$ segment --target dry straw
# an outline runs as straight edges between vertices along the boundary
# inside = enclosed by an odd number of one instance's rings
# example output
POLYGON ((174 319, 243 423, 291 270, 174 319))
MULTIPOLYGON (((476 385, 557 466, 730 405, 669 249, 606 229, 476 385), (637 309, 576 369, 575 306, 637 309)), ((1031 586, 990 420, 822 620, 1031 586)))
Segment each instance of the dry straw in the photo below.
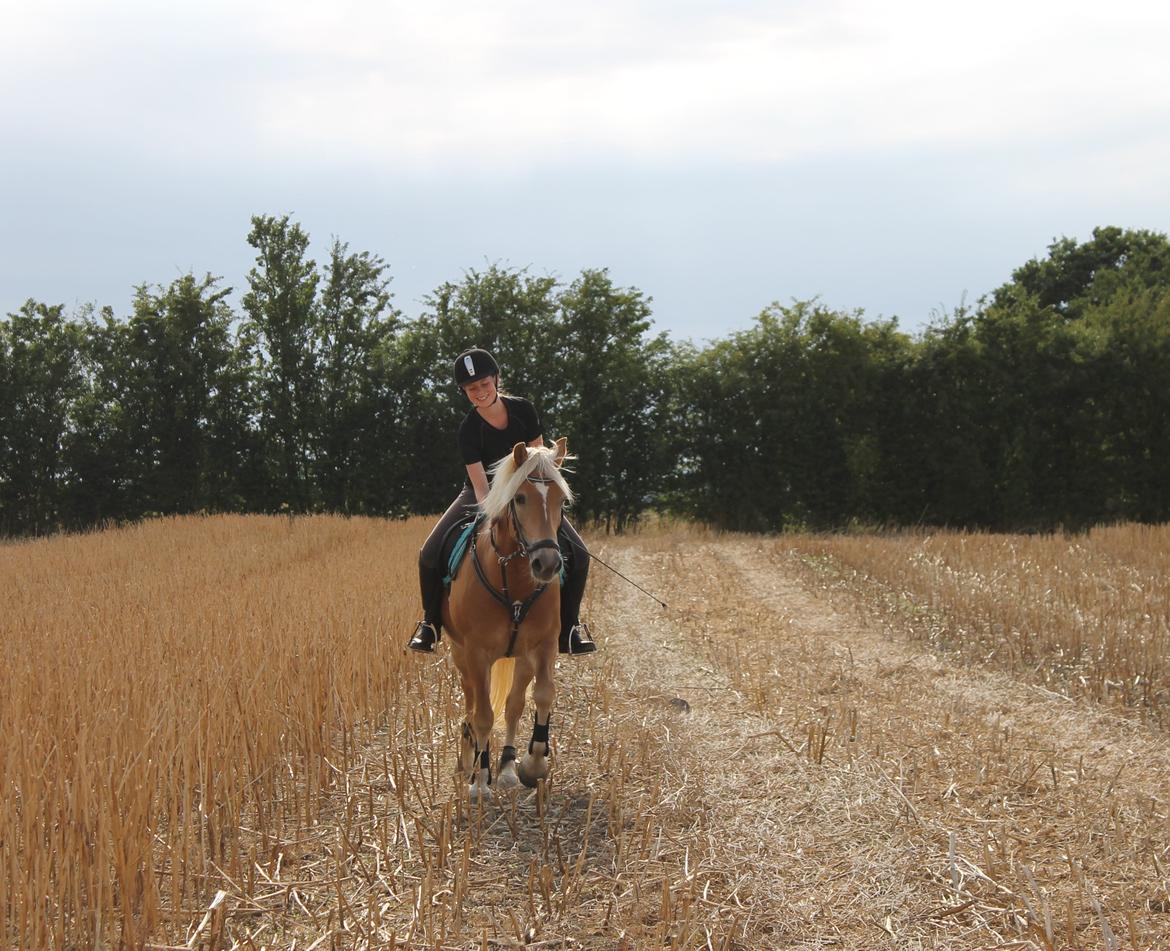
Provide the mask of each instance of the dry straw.
POLYGON ((888 608, 891 623, 971 661, 992 664, 1026 676, 1052 690, 1139 711, 1164 722, 1170 707, 1170 526, 1125 525, 1095 529, 1083 535, 1003 535, 950 532, 891 535, 806 537, 793 540, 791 547, 815 565, 818 559, 846 585, 868 586, 867 598, 888 608))
POLYGON ((416 609, 415 554, 429 522, 220 517, 162 520, 119 531, 0 547, 0 782, 0 936, 12 948, 364 949, 383 948, 1156 948, 1170 941, 1169 752, 1161 732, 1099 710, 1162 711, 1165 610, 1165 536, 1126 528, 1063 541, 960 535, 866 540, 733 538, 666 523, 635 539, 597 541, 603 557, 660 592, 673 607, 666 613, 604 572, 593 577, 587 611, 603 642, 601 654, 560 664, 550 783, 471 808, 453 766, 463 704, 449 660, 403 653, 416 609))

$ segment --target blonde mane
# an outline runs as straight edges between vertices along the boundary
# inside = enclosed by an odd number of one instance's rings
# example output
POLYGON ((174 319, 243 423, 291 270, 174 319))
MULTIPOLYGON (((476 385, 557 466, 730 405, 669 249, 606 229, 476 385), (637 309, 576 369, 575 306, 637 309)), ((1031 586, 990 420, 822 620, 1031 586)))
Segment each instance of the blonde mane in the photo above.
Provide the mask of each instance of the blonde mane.
POLYGON ((489 524, 505 514, 510 503, 525 480, 532 476, 552 481, 563 492, 565 503, 573 501, 573 494, 555 461, 556 449, 548 447, 528 447, 526 461, 517 468, 511 453, 491 467, 491 488, 480 505, 480 509, 489 524))

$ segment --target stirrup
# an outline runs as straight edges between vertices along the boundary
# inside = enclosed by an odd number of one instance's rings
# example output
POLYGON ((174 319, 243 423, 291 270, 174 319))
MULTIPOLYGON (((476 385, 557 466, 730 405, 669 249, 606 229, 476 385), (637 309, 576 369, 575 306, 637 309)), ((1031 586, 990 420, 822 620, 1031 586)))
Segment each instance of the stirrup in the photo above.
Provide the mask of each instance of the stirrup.
POLYGON ((570 629, 567 637, 562 636, 559 646, 559 652, 563 654, 576 655, 595 652, 597 648, 589 633, 588 626, 584 623, 579 622, 570 629))
POLYGON ((409 649, 420 652, 433 653, 435 645, 440 637, 435 623, 425 620, 420 621, 408 645, 409 649))

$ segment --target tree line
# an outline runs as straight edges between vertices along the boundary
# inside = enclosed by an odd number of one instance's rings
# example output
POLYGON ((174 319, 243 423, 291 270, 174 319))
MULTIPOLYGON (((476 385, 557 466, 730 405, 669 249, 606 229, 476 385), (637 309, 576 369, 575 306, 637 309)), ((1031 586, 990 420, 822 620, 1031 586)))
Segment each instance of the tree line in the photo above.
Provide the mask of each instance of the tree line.
POLYGON ((321 265, 309 257, 309 235, 288 216, 255 216, 247 240, 255 255, 238 313, 220 279, 187 274, 166 285, 141 285, 126 316, 29 300, 0 323, 0 534, 21 535, 87 528, 159 514, 204 512, 333 512, 394 517, 442 510, 463 476, 453 436, 468 405, 449 377, 453 355, 473 344, 492 350, 504 368, 504 389, 533 399, 548 436, 566 434, 574 451, 578 519, 621 531, 651 510, 689 516, 724 528, 759 531, 921 524, 1019 530, 1070 528, 1116 520, 1163 521, 1170 512, 1170 241, 1160 233, 1099 227, 1086 243, 1062 238, 975 306, 936 316, 922 333, 905 334, 894 319, 871 320, 809 300, 767 307, 749 329, 700 346, 653 332, 651 302, 640 289, 616 286, 605 270, 586 270, 570 282, 492 264, 437 287, 411 319, 394 306, 386 261, 334 239, 321 265))

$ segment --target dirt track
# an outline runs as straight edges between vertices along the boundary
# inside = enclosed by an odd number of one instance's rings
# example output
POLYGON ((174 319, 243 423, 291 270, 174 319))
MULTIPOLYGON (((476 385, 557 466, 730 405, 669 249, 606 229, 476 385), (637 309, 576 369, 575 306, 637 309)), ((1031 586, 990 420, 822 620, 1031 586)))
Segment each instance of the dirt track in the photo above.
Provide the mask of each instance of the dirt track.
POLYGON ((682 548, 676 543, 619 543, 606 546, 618 566, 664 596, 668 612, 600 569, 592 604, 613 671, 614 699, 640 706, 662 750, 665 796, 687 803, 692 815, 689 863, 716 874, 720 903, 730 896, 741 919, 735 941, 781 947, 992 947, 1018 941, 1038 947, 1170 947, 1170 906, 1164 865, 1168 836, 1166 797, 1170 748, 1164 736, 995 673, 953 666, 893 635, 841 594, 826 594, 775 541, 725 540, 682 548), (681 716, 668 702, 677 696, 691 707, 681 716))
MULTIPOLYGON (((298 936, 298 949, 344 927, 343 947, 359 947, 774 948, 1170 948, 1167 794, 1170 748, 1164 735, 998 674, 950 664, 888 630, 850 591, 827 588, 776 540, 669 536, 594 541, 598 554, 669 602, 666 610, 596 566, 586 607, 603 651, 593 657, 561 660, 554 723, 554 775, 541 812, 528 791, 469 815, 451 773, 458 724, 450 714, 422 724, 435 743, 394 761, 376 747, 358 757, 338 801, 337 822, 359 829, 363 812, 380 832, 360 842, 326 828, 320 839, 348 853, 345 876, 292 889, 268 938, 298 936), (350 909, 375 905, 381 911, 355 927, 350 909)), ((442 651, 436 659, 412 658, 430 709, 451 709, 450 662, 442 651)))

